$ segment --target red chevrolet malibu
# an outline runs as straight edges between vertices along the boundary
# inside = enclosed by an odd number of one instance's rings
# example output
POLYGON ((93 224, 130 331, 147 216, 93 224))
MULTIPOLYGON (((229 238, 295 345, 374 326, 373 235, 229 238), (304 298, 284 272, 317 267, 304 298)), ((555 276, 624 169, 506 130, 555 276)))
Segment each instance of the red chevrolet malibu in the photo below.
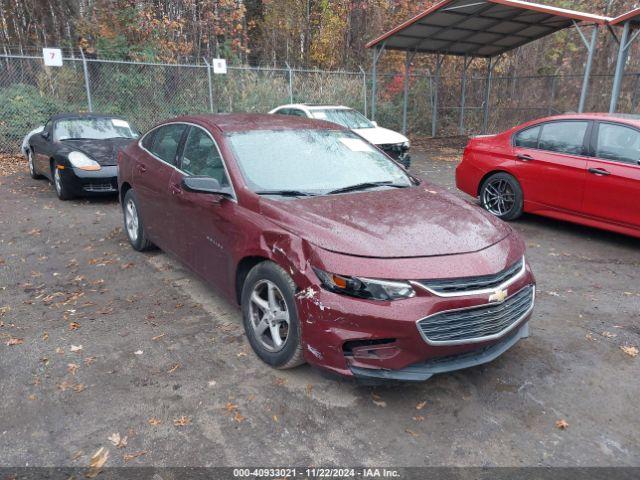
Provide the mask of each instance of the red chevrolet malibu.
POLYGON ((473 205, 411 175, 381 151, 351 131, 324 121, 272 115, 233 114, 213 116, 185 116, 160 124, 122 152, 119 159, 119 186, 127 235, 134 249, 143 250, 155 245, 175 256, 241 308, 246 335, 257 356, 275 368, 287 368, 308 362, 347 376, 422 381, 430 376, 491 361, 528 334, 528 321, 534 305, 535 282, 525 258, 523 242, 510 227, 473 205))
POLYGON ((640 196, 640 117, 600 114, 556 115, 529 122, 497 135, 475 137, 470 140, 456 172, 457 187, 461 190, 479 199, 484 208, 504 220, 514 220, 524 212, 528 212, 640 237, 640 211, 637 206, 640 196))

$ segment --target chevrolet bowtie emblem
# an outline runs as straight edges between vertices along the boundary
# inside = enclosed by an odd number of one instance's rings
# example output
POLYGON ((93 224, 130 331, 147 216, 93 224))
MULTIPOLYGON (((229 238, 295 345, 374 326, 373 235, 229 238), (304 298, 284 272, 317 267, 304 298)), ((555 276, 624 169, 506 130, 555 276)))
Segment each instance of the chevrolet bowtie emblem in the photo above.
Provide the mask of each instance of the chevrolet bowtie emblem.
POLYGON ((506 289, 504 290, 497 290, 492 294, 489 297, 489 302, 502 302, 507 298, 508 292, 506 289))

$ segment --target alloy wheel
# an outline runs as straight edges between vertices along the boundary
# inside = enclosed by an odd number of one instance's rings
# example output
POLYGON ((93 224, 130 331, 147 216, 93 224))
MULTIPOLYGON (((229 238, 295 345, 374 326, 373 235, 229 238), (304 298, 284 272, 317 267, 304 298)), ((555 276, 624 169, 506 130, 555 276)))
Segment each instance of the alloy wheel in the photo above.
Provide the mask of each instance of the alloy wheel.
POLYGON ((138 235, 138 229, 139 223, 136 205, 133 199, 129 199, 125 206, 125 223, 127 231, 129 237, 132 242, 136 242, 138 235))
POLYGON ((31 176, 34 176, 35 174, 34 166, 33 161, 33 155, 31 151, 28 151, 28 163, 29 169, 31 176))
POLYGON ((54 184, 56 191, 60 196, 62 192, 62 180, 60 175, 60 171, 55 165, 54 167, 54 184))
POLYGON ((496 216, 503 216, 509 213, 514 207, 516 199, 515 192, 507 180, 499 178, 491 181, 484 188, 482 196, 482 204, 485 209, 496 216))
POLYGON ((283 349, 287 340, 290 326, 290 315, 283 294, 276 284, 268 280, 260 280, 254 287, 250 297, 249 314, 251 323, 256 339, 268 352, 277 352, 283 349))

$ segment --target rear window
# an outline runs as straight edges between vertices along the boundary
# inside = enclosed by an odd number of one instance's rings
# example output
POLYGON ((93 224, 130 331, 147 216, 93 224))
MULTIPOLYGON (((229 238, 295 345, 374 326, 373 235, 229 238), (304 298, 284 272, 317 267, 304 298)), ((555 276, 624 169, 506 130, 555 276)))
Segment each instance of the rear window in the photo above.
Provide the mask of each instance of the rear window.
POLYGON ((585 121, 565 121, 563 122, 555 122, 544 124, 540 136, 538 146, 539 149, 561 153, 581 155, 585 152, 583 148, 585 134, 589 123, 585 121))
POLYGON ((535 126, 523 130, 516 134, 515 139, 515 146, 525 148, 538 148, 538 140, 541 128, 540 126, 535 126))

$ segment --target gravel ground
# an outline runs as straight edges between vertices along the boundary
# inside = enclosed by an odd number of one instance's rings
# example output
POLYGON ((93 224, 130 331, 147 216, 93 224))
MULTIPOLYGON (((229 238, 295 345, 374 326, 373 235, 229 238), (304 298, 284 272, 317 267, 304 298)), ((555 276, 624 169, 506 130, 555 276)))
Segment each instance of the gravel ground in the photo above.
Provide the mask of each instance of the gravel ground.
MULTIPOLYGON (((128 245, 121 227, 121 214, 116 199, 58 202, 49 183, 29 179, 24 163, 0 177, 0 466, 84 466, 101 446, 110 452, 106 466, 355 465, 595 466, 640 465, 639 360, 622 349, 640 345, 640 285, 638 281, 640 250, 636 239, 527 215, 513 226, 526 238, 530 260, 537 276, 539 293, 530 336, 491 364, 433 378, 424 383, 369 387, 325 376, 307 365, 291 371, 272 370, 255 358, 243 336, 239 312, 162 252, 136 253, 128 245), (557 428, 557 421, 567 422, 568 428, 557 428)), ((418 175, 454 190, 453 174, 461 143, 420 142, 413 169, 418 175)))

